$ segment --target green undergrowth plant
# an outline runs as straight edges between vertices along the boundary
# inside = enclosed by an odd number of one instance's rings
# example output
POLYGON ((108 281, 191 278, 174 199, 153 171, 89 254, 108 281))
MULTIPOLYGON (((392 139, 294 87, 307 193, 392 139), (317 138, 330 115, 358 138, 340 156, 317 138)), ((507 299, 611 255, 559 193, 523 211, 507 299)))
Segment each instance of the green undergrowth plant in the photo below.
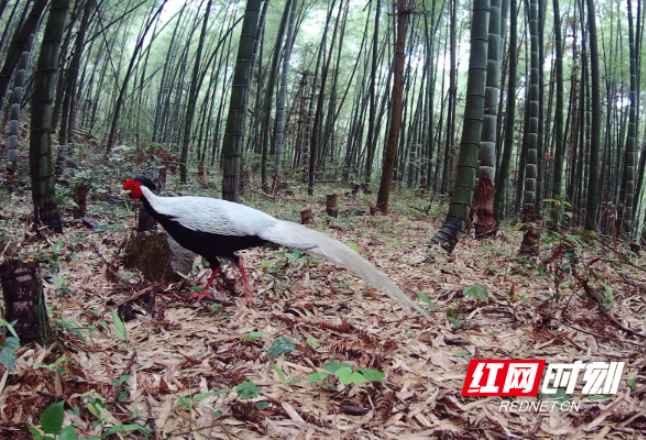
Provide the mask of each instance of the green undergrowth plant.
POLYGON ((87 412, 78 407, 74 407, 67 411, 76 416, 82 416, 88 413, 97 418, 92 424, 94 426, 103 425, 100 436, 87 438, 83 436, 79 436, 75 427, 71 424, 63 427, 65 414, 64 406, 65 401, 56 402, 48 406, 42 414, 40 418, 40 429, 30 426, 29 429, 35 440, 100 440, 111 436, 118 433, 135 432, 147 439, 153 431, 151 429, 137 423, 129 423, 113 425, 108 422, 105 417, 105 403, 100 399, 84 396, 83 399, 87 404, 87 412))
MULTIPOLYGON (((355 370, 349 364, 341 362, 331 362, 323 364, 325 371, 319 371, 311 374, 306 378, 294 378, 289 380, 283 371, 272 358, 285 354, 290 354, 296 347, 296 343, 285 337, 279 337, 272 344, 266 352, 267 358, 270 365, 277 375, 283 385, 288 388, 304 380, 309 384, 321 381, 331 375, 337 378, 342 385, 354 384, 359 385, 366 381, 375 382, 380 382, 384 380, 385 375, 377 370, 362 368, 355 370)), ((252 332, 246 336, 245 340, 252 341, 265 335, 260 332, 252 332)), ((305 342, 315 350, 320 344, 313 338, 306 338, 305 342)), ((331 382, 325 381, 325 385, 336 388, 331 382)), ((253 390, 249 384, 244 386, 253 390)), ((248 395, 249 390, 245 390, 245 395, 248 395)), ((302 340, 302 336, 298 339, 302 340)))
POLYGON ((489 303, 489 295, 486 287, 482 284, 476 283, 475 285, 467 287, 463 289, 463 294, 466 295, 471 296, 476 299, 487 304, 489 303))
POLYGON ((59 438, 62 440, 75 440, 79 438, 73 426, 69 425, 63 428, 64 416, 64 401, 59 401, 47 407, 41 416, 40 421, 42 433, 38 430, 32 427, 28 428, 36 440, 53 440, 59 438))
POLYGON ((128 344, 129 340, 127 335, 127 331, 124 323, 119 316, 119 315, 115 309, 111 312, 113 320, 113 325, 116 333, 122 343, 128 344))
POLYGON ((12 372, 17 361, 16 351, 20 346, 19 337, 13 326, 18 322, 16 320, 10 323, 0 317, 0 363, 6 367, 12 372))
POLYGON ((282 354, 290 354, 296 347, 296 343, 285 337, 279 337, 270 347, 266 353, 268 361, 273 369, 276 373, 283 384, 284 385, 289 388, 303 379, 301 378, 296 378, 288 381, 282 369, 272 360, 271 356, 279 356, 282 354))
POLYGON ((463 319, 462 320, 463 315, 462 306, 461 302, 455 299, 447 309, 446 307, 446 315, 455 330, 462 329, 467 330, 471 328, 473 324, 463 319))
MULTIPOLYGON (((353 370, 351 365, 341 362, 329 362, 324 364, 324 369, 327 371, 318 371, 308 376, 307 383, 310 384, 326 379, 330 374, 338 379, 340 384, 345 385, 353 384, 360 385, 366 381, 375 382, 382 382, 386 376, 382 372, 373 369, 359 368, 355 371, 353 370)), ((332 383, 326 381, 325 384, 333 387, 332 383)))
MULTIPOLYGON (((230 390, 219 390, 219 391, 200 393, 193 394, 186 396, 182 396, 178 394, 174 394, 178 399, 178 403, 184 406, 184 407, 189 413, 192 420, 192 411, 195 405, 196 404, 209 397, 230 393, 230 390)), ((222 415, 222 411, 216 408, 211 408, 214 414, 214 419, 222 415)), ((244 386, 240 388, 244 390, 244 386)))
POLYGON ((110 384, 117 389, 119 393, 118 402, 125 402, 128 396, 128 392, 131 391, 131 387, 124 385, 130 378, 132 376, 125 374, 116 379, 111 380, 110 384))
POLYGON ((51 376, 55 373, 61 374, 65 374, 65 369, 63 365, 69 362, 69 360, 66 356, 62 355, 56 359, 53 363, 49 364, 34 364, 34 368, 42 368, 46 370, 51 376))

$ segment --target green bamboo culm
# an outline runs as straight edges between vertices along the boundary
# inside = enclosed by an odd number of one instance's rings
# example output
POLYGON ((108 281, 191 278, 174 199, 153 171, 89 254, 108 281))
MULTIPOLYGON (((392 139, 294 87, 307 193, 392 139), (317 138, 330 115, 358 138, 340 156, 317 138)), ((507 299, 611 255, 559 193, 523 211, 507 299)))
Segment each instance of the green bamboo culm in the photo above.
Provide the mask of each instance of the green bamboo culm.
POLYGON ((552 190, 554 198, 558 202, 553 202, 550 214, 554 226, 559 226, 564 206, 563 181, 564 162, 563 125, 564 90, 563 81, 563 49, 559 3, 559 0, 553 0, 554 17, 555 49, 556 56, 555 61, 556 97, 554 120, 554 137, 555 149, 554 172, 552 184, 552 190))
POLYGON ((30 169, 32 185, 32 197, 34 208, 34 220, 37 225, 40 221, 56 232, 62 232, 62 225, 57 203, 52 158, 52 111, 57 84, 58 60, 68 13, 70 0, 56 0, 52 2, 44 33, 44 37, 34 75, 34 91, 32 96, 30 138, 30 169))
POLYGON ((599 156, 601 135, 601 114, 600 91, 599 62, 598 48, 596 30, 596 19, 595 4, 594 0, 587 0, 588 14, 588 25, 590 48, 591 105, 592 116, 591 121, 591 137, 589 166, 590 170, 589 175, 588 195, 587 199, 585 229, 593 231, 596 230, 596 226, 598 207, 598 194, 600 166, 599 156))
POLYGON ((501 60, 501 53, 502 49, 501 40, 501 0, 491 0, 490 10, 488 55, 486 80, 484 117, 481 137, 479 174, 487 176, 493 183, 495 180, 496 168, 496 131, 498 102, 500 90, 501 60))
POLYGON ((222 151, 224 161, 222 191, 223 199, 236 202, 240 200, 240 178, 241 172, 244 123, 249 93, 248 92, 252 76, 251 72, 253 68, 252 57, 255 37, 260 12, 261 0, 248 0, 243 21, 236 65, 233 78, 229 112, 226 124, 224 141, 222 151))
POLYGON ((630 73, 630 77, 629 104, 624 168, 620 192, 620 208, 618 218, 618 228, 628 239, 631 232, 634 206, 636 167, 636 133, 637 123, 636 119, 637 95, 637 57, 632 13, 631 0, 627 0, 628 31, 629 43, 630 73))
POLYGON ((517 0, 510 0, 510 18, 509 41, 509 63, 506 106, 505 133, 502 157, 499 170, 496 174, 494 208, 494 216, 497 222, 501 221, 503 217, 505 204, 505 191, 511 163, 511 159, 514 143, 516 101, 515 97, 516 93, 517 59, 517 0))
POLYGON ((431 240, 431 245, 438 244, 449 252, 453 250, 466 226, 473 196, 476 178, 476 168, 480 150, 480 142, 483 122, 485 97, 485 87, 487 70, 489 14, 490 6, 489 0, 474 0, 471 28, 471 47, 463 126, 458 161, 456 178, 448 214, 441 228, 431 240))
POLYGON ((538 135, 539 113, 538 109, 539 105, 538 48, 538 22, 537 18, 538 12, 537 0, 530 0, 529 5, 529 20, 531 60, 530 69, 529 100, 529 115, 527 159, 523 208, 526 216, 535 212, 536 202, 538 171, 538 135))
POLYGON ((537 0, 529 0, 530 60, 530 66, 528 126, 527 159, 525 171, 525 187, 523 199, 523 222, 525 223, 523 240, 518 255, 529 256, 537 255, 539 251, 540 230, 536 227, 536 223, 539 219, 538 212, 538 202, 537 198, 539 178, 538 154, 539 144, 539 122, 540 118, 539 105, 539 74, 538 7, 537 0))

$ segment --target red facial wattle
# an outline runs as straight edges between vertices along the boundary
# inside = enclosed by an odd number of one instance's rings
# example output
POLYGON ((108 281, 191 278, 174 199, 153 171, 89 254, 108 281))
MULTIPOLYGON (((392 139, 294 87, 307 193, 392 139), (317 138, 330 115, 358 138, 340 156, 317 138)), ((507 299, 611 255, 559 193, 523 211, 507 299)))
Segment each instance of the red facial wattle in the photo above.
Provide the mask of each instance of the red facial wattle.
POLYGON ((141 190, 142 183, 132 179, 128 179, 124 184, 123 189, 125 191, 130 191, 130 197, 133 198, 138 198, 142 197, 143 194, 141 190))

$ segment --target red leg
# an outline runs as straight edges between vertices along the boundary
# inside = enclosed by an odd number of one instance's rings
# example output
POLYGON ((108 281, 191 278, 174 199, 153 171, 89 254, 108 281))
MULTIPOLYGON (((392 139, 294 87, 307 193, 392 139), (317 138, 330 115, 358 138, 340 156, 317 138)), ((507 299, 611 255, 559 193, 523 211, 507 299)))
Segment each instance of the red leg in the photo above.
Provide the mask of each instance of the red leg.
POLYGON ((204 289, 204 290, 196 292, 189 296, 189 299, 197 298, 197 302, 199 303, 205 296, 209 296, 209 295, 208 291, 214 279, 219 272, 220 271, 220 267, 219 265, 216 269, 212 270, 212 273, 204 289))
POLYGON ((245 302, 249 302, 251 298, 252 291, 250 283, 246 275, 243 265, 243 260, 242 256, 238 256, 239 264, 239 268, 242 276, 244 287, 244 294, 245 302))

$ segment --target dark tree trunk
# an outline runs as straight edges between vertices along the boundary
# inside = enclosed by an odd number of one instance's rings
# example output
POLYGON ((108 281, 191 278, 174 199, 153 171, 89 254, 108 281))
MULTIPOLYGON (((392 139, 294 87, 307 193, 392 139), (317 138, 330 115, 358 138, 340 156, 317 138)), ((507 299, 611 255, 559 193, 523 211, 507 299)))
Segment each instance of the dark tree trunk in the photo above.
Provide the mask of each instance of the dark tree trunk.
POLYGON ((404 69, 406 54, 405 41, 406 43, 406 26, 409 13, 407 0, 398 0, 397 27, 397 39, 395 49, 395 56, 394 79, 390 124, 387 143, 384 155, 384 163, 380 187, 379 189, 376 208, 384 213, 388 213, 388 204, 397 152, 398 142, 401 127, 404 85, 405 86, 404 69))
POLYGON ((30 167, 32 186, 32 196, 34 208, 34 221, 37 225, 41 221, 51 229, 57 232, 62 232, 62 227, 55 196, 55 185, 53 173, 51 145, 52 117, 52 109, 56 87, 58 68, 58 56, 65 25, 70 0, 53 0, 47 23, 35 74, 31 124, 30 147, 30 167))
POLYGON ((165 5, 168 0, 164 0, 155 13, 148 22, 132 55, 130 64, 125 75, 124 81, 121 87, 112 118, 110 133, 109 134, 106 149, 106 154, 110 153, 114 142, 121 109, 124 99, 126 90, 134 68, 135 62, 137 61, 139 52, 143 46, 144 40, 150 28, 162 11, 165 5))
POLYGON ((197 49, 196 58, 189 93, 186 117, 184 123, 184 133, 181 150, 180 163, 180 180, 182 184, 187 183, 188 153, 190 138, 190 134, 193 120, 199 91, 198 88, 200 64, 208 23, 212 1, 208 0, 202 28, 197 49))
POLYGON ((34 4, 28 16, 19 29, 17 29, 12 39, 10 48, 5 58, 4 63, 0 72, 0 108, 3 107, 4 100, 11 77, 23 53, 29 45, 31 35, 35 30, 38 24, 41 15, 47 4, 48 0, 37 0, 34 4))
POLYGON ((61 124, 58 136, 60 146, 72 141, 72 134, 73 128, 71 122, 73 118, 75 103, 75 93, 81 58, 85 42, 85 37, 87 30, 94 0, 85 0, 85 4, 82 19, 77 33, 72 60, 67 70, 65 81, 65 93, 62 107, 61 124))
POLYGON ((222 148, 224 162, 222 192, 223 199, 231 201, 239 202, 240 194, 242 151, 244 136, 243 132, 248 99, 248 92, 253 69, 252 59, 255 35, 258 25, 260 10, 261 0, 247 0, 246 8, 242 28, 242 35, 239 46, 235 70, 233 78, 229 112, 226 125, 225 137, 222 148))

